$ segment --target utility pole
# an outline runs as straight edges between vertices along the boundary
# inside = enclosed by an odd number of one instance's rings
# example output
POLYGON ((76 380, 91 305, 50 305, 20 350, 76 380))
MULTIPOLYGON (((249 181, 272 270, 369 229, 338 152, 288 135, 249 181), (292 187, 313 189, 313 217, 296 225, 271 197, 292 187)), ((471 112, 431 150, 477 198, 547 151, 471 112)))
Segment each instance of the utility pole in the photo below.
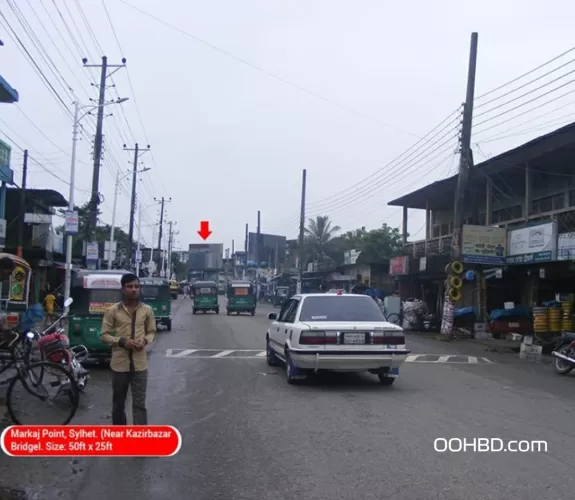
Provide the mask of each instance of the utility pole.
POLYGON ((135 257, 136 263, 136 276, 140 277, 141 258, 140 251, 141 232, 141 228, 142 208, 141 203, 139 203, 138 210, 138 229, 137 242, 136 259, 135 257))
POLYGON ((28 149, 24 150, 23 167, 22 179, 20 197, 20 206, 18 224, 18 241, 17 256, 23 259, 24 231, 25 224, 26 196, 27 170, 28 168, 28 149))
POLYGON ((159 202, 161 206, 160 213, 159 231, 158 246, 158 251, 162 252, 161 251, 162 246, 163 228, 165 205, 165 203, 171 202, 171 198, 170 198, 166 200, 163 196, 160 201, 154 197, 154 201, 159 202))
POLYGON ((302 285, 304 265, 303 260, 304 235, 305 225, 305 209, 306 187, 306 176, 307 174, 306 169, 303 169, 302 174, 302 185, 301 200, 300 223, 298 251, 298 268, 299 274, 297 286, 297 294, 302 293, 302 285))
POLYGON ((260 252, 261 250, 260 246, 261 224, 261 214, 259 210, 257 212, 257 221, 256 238, 254 251, 255 253, 255 258, 256 264, 259 270, 260 260, 260 252))
POLYGON ((232 239, 231 248, 231 252, 232 266, 231 264, 232 272, 232 279, 235 279, 235 260, 236 262, 235 255, 235 241, 236 240, 232 239))
POLYGON ((100 201, 99 186, 103 139, 103 126, 106 85, 106 79, 121 68, 125 67, 126 59, 123 57, 121 65, 110 65, 106 56, 102 56, 102 63, 97 65, 87 64, 88 60, 84 57, 83 62, 84 67, 88 68, 92 67, 101 69, 97 115, 96 131, 94 143, 94 155, 92 181, 92 186, 90 202, 90 214, 88 222, 87 235, 89 243, 93 240, 97 224, 98 212, 98 208, 100 201), (109 68, 117 68, 113 71, 108 73, 109 68))
POLYGON ((150 151, 150 144, 144 149, 139 148, 138 142, 136 143, 134 148, 127 148, 124 143, 124 151, 133 151, 134 153, 132 176, 131 205, 130 212, 129 227, 128 250, 128 257, 132 263, 133 255, 133 238, 135 217, 136 203, 137 175, 138 177, 138 164, 140 156, 145 153, 150 151))
MULTIPOLYGON (((477 56, 478 34, 473 31, 471 38, 466 97, 464 105, 461 134, 461 148, 458 177, 455 198, 453 218, 453 232, 451 250, 451 260, 448 273, 448 284, 455 275, 454 263, 459 261, 461 254, 461 237, 463 226, 465 206, 465 198, 469 171, 472 165, 471 139, 477 56)), ((441 329, 441 332, 449 341, 452 337, 455 303, 450 294, 451 287, 447 285, 445 292, 445 297, 441 329)))

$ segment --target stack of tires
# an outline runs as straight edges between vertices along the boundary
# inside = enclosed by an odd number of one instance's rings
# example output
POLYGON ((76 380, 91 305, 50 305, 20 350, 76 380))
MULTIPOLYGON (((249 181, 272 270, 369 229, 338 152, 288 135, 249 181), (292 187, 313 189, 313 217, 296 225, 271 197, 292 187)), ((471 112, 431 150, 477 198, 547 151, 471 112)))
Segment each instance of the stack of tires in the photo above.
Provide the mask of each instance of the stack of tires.
POLYGON ((461 276, 464 270, 464 267, 462 263, 458 261, 454 261, 446 266, 446 271, 447 275, 452 274, 446 281, 445 286, 448 291, 448 295, 450 299, 454 303, 458 301, 462 298, 462 294, 463 280, 461 276))

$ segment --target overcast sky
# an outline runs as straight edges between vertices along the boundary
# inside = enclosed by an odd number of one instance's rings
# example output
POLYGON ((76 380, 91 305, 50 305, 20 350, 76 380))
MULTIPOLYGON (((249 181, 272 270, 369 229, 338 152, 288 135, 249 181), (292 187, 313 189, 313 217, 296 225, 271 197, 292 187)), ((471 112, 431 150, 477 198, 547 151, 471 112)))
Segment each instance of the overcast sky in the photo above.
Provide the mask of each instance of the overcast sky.
MULTIPOLYGON (((101 221, 111 223, 116 172, 131 169, 132 153, 122 151, 123 144, 151 145, 151 153, 142 154, 140 165, 152 168, 138 181, 138 195, 143 207, 142 240, 149 246, 159 212, 153 198, 171 197, 166 218, 177 222, 177 248, 200 241, 196 233, 201 220, 209 220, 214 233, 209 241, 242 248, 246 222, 255 231, 257 209, 262 212, 262 232, 297 236, 302 167, 308 170, 308 216, 327 214, 344 229, 402 223, 400 209, 386 206, 387 201, 456 172, 457 114, 451 116, 441 134, 399 163, 393 161, 457 109, 464 100, 471 31, 480 33, 476 97, 485 93, 568 50, 573 44, 574 3, 565 1, 485 0, 480 5, 457 1, 385 2, 381 0, 188 0, 105 0, 119 45, 101 0, 0 0, 1 75, 20 92, 20 104, 2 106, 0 137, 14 144, 13 167, 20 184, 22 155, 17 146, 30 149, 29 187, 58 189, 68 200, 72 119, 7 27, 6 20, 65 105, 72 108, 74 90, 84 105, 97 96, 97 71, 82 68, 82 56, 97 65, 105 54, 113 65, 125 57, 128 65, 109 78, 108 98, 130 97, 123 105, 106 108, 104 157, 100 190, 104 198, 101 221)), ((553 91, 573 79, 570 75, 520 99, 516 98, 574 69, 573 63, 523 89, 513 90, 575 57, 574 51, 544 69, 477 101, 476 129, 472 141, 477 162, 574 120, 574 93, 545 104, 575 89, 575 82, 553 91), (548 96, 526 102, 553 90, 548 96)), ((76 201, 88 201, 92 175, 91 154, 95 120, 89 116, 82 121, 85 133, 79 147, 76 201)), ((127 230, 129 214, 129 178, 125 176, 118 200, 116 224, 127 230)), ((423 238, 423 213, 411 214, 409 232, 423 238)))

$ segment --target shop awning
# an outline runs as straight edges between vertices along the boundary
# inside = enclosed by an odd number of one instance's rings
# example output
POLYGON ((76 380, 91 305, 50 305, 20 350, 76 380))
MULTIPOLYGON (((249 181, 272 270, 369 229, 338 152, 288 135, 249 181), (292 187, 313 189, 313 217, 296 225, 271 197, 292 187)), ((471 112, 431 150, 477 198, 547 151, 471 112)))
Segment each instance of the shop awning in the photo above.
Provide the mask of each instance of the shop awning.
POLYGON ((17 91, 9 85, 7 81, 0 75, 0 102, 5 103, 14 103, 19 101, 19 95, 17 91))

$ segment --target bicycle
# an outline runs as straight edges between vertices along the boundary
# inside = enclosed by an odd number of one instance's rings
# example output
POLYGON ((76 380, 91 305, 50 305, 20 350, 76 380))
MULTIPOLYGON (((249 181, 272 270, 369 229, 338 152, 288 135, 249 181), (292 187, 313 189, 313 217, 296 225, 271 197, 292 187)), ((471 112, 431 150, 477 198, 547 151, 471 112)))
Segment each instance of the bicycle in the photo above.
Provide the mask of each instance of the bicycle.
MULTIPOLYGON (((68 315, 64 314, 52 325, 40 334, 30 331, 23 336, 17 332, 13 332, 13 339, 9 345, 12 362, 8 365, 16 368, 16 375, 8 380, 8 385, 6 393, 6 404, 9 415, 15 425, 24 425, 16 410, 15 405, 18 398, 15 391, 20 383, 23 387, 25 392, 44 402, 48 402, 54 405, 63 397, 68 400, 69 408, 67 415, 59 424, 66 425, 74 418, 79 406, 80 392, 75 374, 69 367, 68 361, 69 357, 63 357, 66 363, 56 363, 46 358, 46 352, 39 343, 41 360, 32 362, 31 355, 33 351, 33 341, 48 333, 58 323, 68 315), (52 375, 56 380, 48 385, 57 388, 57 393, 53 396, 48 395, 43 383, 47 375, 52 375)), ((72 299, 68 299, 66 307, 71 304, 72 299)), ((6 371, 9 367, 4 367, 0 373, 6 371)), ((75 360, 75 355, 70 357, 75 360)))

